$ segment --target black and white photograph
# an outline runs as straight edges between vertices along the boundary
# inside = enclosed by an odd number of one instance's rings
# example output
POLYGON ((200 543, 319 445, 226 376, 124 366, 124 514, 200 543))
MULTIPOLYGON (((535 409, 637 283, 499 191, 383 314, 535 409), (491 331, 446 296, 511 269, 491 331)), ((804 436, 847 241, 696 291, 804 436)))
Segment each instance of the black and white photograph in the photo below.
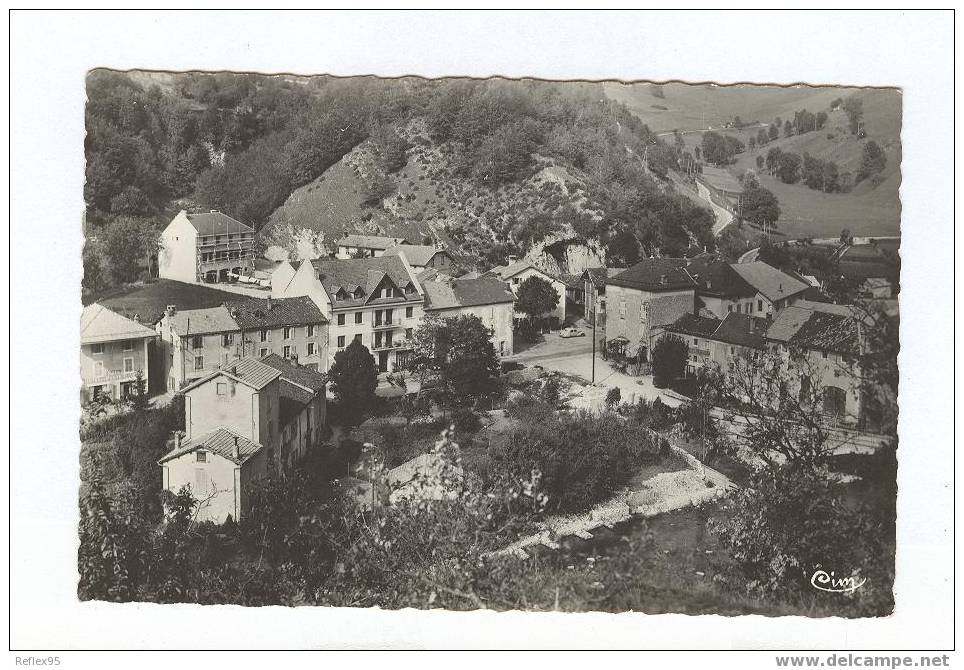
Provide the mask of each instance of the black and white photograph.
MULTIPOLYGON (((875 626, 902 613, 899 558, 925 547, 949 566, 953 475, 949 376, 907 353, 910 341, 953 364, 952 310, 930 320, 914 312, 953 294, 952 267, 926 268, 952 251, 952 219, 933 218, 907 187, 919 178, 904 160, 904 149, 949 154, 953 141, 935 124, 924 148, 907 138, 908 120, 921 106, 905 78, 805 76, 808 44, 787 45, 786 57, 802 61, 786 78, 755 78, 734 63, 729 78, 694 77, 693 67, 596 62, 592 76, 557 75, 522 62, 514 70, 418 69, 270 68, 263 63, 145 54, 73 69, 80 135, 62 140, 82 171, 69 198, 75 214, 42 224, 71 234, 65 254, 77 271, 55 279, 67 312, 32 317, 74 357, 55 373, 66 439, 42 452, 67 463, 57 486, 73 589, 59 596, 90 613, 189 615, 214 623, 225 608, 262 629, 272 616, 376 612, 383 623, 430 613, 512 614, 515 627, 582 614, 642 616, 638 635, 619 646, 653 645, 641 628, 656 615, 688 614, 675 622, 728 621, 744 632, 736 648, 847 648, 847 626, 875 626), (933 511, 904 486, 909 461, 932 472, 933 511), (908 393, 943 417, 908 433, 908 393), (832 623, 840 633, 828 641, 767 627, 832 623), (897 532, 910 519, 915 532, 944 534, 941 544, 897 532), (754 643, 753 627, 767 628, 769 643, 754 643)), ((323 25, 335 15, 363 24, 372 14, 267 12, 261 17, 323 25)), ((249 21, 254 39, 257 15, 177 11, 184 22, 249 21)), ((195 624, 176 643, 185 650, 208 647, 195 624)), ((683 33, 694 13, 650 14, 683 33)), ((951 199, 947 173, 924 199, 951 199)), ((920 574, 951 596, 950 573, 920 574)), ((722 18, 754 24, 752 14, 720 12, 722 18)), ((398 630, 381 648, 410 646, 398 630)), ((952 12, 915 16, 953 25, 952 12)), ((725 56, 709 43, 696 60, 725 56)), ((595 646, 590 638, 544 644, 595 646)), ((512 22, 511 12, 479 17, 512 22)), ((456 18, 428 11, 419 19, 456 18)), ((539 13, 518 15, 539 26, 539 13)))

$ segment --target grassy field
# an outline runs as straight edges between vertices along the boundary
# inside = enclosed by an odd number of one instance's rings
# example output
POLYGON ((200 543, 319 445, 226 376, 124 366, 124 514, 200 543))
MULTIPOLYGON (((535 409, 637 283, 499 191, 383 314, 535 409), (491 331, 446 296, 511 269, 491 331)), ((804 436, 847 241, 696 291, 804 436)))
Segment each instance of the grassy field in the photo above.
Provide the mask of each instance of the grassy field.
MULTIPOLYGON (((887 154, 887 166, 876 185, 864 182, 846 194, 828 194, 812 190, 801 184, 787 185, 765 174, 760 176, 761 183, 776 194, 782 211, 776 234, 783 238, 837 236, 843 228, 848 228, 856 235, 900 235, 900 226, 901 98, 897 91, 873 89, 690 86, 682 84, 663 85, 664 98, 657 98, 649 85, 604 84, 607 95, 625 104, 655 131, 718 128, 738 114, 744 122, 772 122, 778 116, 792 119, 794 112, 805 108, 812 112, 827 111, 830 116, 824 129, 796 136, 780 138, 763 148, 741 154, 729 169, 736 177, 756 166, 756 157, 773 147, 836 162, 842 172, 856 172, 860 163, 864 143, 874 139, 887 154), (860 140, 848 132, 846 115, 841 111, 829 112, 830 100, 856 93, 864 102, 864 125, 869 138, 860 140)), ((739 137, 745 144, 760 128, 755 127, 743 130, 728 129, 720 131, 739 137)), ((702 141, 702 132, 684 133, 684 140, 691 149, 702 141)))

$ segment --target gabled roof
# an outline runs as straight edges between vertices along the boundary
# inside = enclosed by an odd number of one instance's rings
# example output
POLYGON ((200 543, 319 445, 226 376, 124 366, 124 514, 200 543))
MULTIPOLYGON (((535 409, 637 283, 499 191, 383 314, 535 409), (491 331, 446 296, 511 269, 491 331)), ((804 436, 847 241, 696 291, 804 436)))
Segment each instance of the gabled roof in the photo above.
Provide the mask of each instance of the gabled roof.
POLYGON ((810 288, 808 284, 761 261, 755 261, 748 263, 737 263, 729 266, 735 271, 750 285, 771 301, 781 300, 800 293, 810 288))
POLYGON ((592 282, 596 288, 606 285, 608 278, 612 277, 623 271, 623 268, 594 267, 586 269, 581 276, 584 281, 587 279, 592 282))
POLYGON ((312 299, 306 296, 275 299, 248 298, 226 302, 225 305, 241 329, 256 329, 328 323, 328 321, 312 299))
POLYGON ((425 267, 436 255, 441 254, 450 258, 450 260, 454 260, 447 250, 434 247, 436 246, 426 245, 397 244, 387 248, 384 255, 399 255, 404 256, 410 265, 425 267))
POLYGON ((685 314, 689 314, 694 311, 695 301, 693 295, 672 295, 656 297, 649 301, 649 328, 665 326, 672 323, 685 314))
POLYGON ((714 317, 707 317, 699 316, 687 313, 668 326, 666 330, 671 332, 688 335, 702 337, 710 337, 714 333, 722 321, 714 317))
POLYGON ((305 367, 295 365, 276 354, 269 354, 261 359, 262 363, 271 367, 280 372, 283 379, 293 383, 317 393, 325 390, 328 378, 323 374, 305 367))
POLYGON ((688 262, 687 270, 697 283, 700 294, 709 296, 731 298, 738 298, 751 297, 757 293, 756 289, 752 286, 724 260, 709 254, 701 254, 688 262))
POLYGON ((239 294, 196 284, 167 279, 160 279, 152 282, 133 285, 111 291, 101 297, 97 302, 122 315, 132 319, 137 314, 141 323, 153 324, 162 318, 168 305, 174 305, 179 310, 217 307, 226 301, 238 299, 239 294))
POLYGON ((378 299, 372 297, 381 282, 387 276, 402 292, 410 282, 414 287, 416 292, 405 296, 406 300, 417 301, 421 300, 420 287, 406 267, 405 262, 398 256, 383 256, 358 259, 316 259, 311 262, 318 277, 330 298, 334 299, 339 290, 343 290, 351 297, 360 287, 363 293, 362 297, 338 301, 332 307, 345 307, 365 305, 378 299))
POLYGON ((199 386, 221 375, 231 378, 256 390, 260 390, 276 379, 282 376, 280 371, 252 357, 247 357, 232 363, 225 367, 215 371, 191 383, 183 388, 181 392, 186 392, 199 386))
POLYGON ((243 232, 253 233, 254 229, 247 225, 219 211, 213 210, 211 212, 186 215, 188 220, 194 227, 200 236, 215 235, 235 234, 243 232))
POLYGON ((567 288, 580 290, 584 289, 583 275, 579 274, 562 273, 559 278, 566 286, 567 288))
POLYGON ((685 315, 671 325, 667 327, 667 331, 689 335, 740 346, 762 349, 765 343, 764 332, 767 326, 767 320, 743 314, 728 313, 724 320, 713 317, 694 316, 690 314, 685 315))
POLYGON ((513 303, 515 299, 514 295, 504 282, 494 277, 488 276, 474 279, 433 280, 424 282, 422 286, 425 294, 426 302, 424 307, 426 311, 498 304, 513 303))
POLYGON ((555 281, 559 281, 559 279, 538 268, 530 262, 524 259, 515 261, 504 266, 496 266, 484 274, 494 275, 504 280, 509 279, 528 269, 534 270, 540 273, 549 279, 555 281))
POLYGON ((608 279, 607 284, 648 291, 662 291, 688 289, 696 289, 696 283, 683 267, 685 260, 668 258, 649 258, 642 261, 608 279))
POLYGON ((337 239, 337 245, 342 246, 385 250, 394 245, 407 243, 406 239, 392 237, 349 234, 337 239))
POLYGON ((182 442, 179 448, 173 449, 158 460, 158 465, 197 450, 209 451, 237 464, 242 465, 249 460, 262 449, 262 445, 224 427, 219 427, 201 436, 182 442), (235 443, 238 448, 238 455, 235 457, 235 443))
POLYGON ((798 330, 791 340, 791 344, 819 350, 850 354, 856 353, 859 349, 857 321, 852 318, 830 313, 813 311, 809 318, 798 330))
POLYGON ((795 306, 791 306, 779 311, 765 334, 768 340, 784 343, 789 343, 792 338, 802 326, 810 317, 812 310, 807 309, 795 306))
POLYGON ((88 344, 119 340, 123 340, 152 337, 156 336, 155 330, 116 313, 99 304, 95 303, 84 308, 81 316, 80 331, 82 344, 88 344))
POLYGON ((176 311, 168 320, 175 333, 181 336, 197 335, 234 332, 239 330, 238 324, 224 305, 210 308, 176 311))

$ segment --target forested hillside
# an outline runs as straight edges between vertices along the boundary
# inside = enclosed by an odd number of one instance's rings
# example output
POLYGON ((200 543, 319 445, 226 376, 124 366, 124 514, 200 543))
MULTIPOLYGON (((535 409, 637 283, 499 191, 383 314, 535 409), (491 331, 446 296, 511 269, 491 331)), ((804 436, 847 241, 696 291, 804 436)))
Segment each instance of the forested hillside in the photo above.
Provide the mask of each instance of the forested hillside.
MULTIPOLYGON (((97 70, 88 79, 86 200, 89 237, 108 240, 114 228, 158 230, 178 208, 218 209, 265 232, 265 245, 281 242, 293 251, 289 236, 304 228, 330 236, 345 230, 410 231, 407 235, 444 239, 469 256, 495 261, 511 254, 526 254, 535 243, 572 238, 593 241, 615 262, 631 263, 642 254, 676 254, 711 243, 711 213, 677 194, 641 163, 644 147, 660 141, 624 107, 605 98, 599 85, 556 84, 530 81, 401 80, 274 77, 256 75, 120 73, 97 70)), ((130 281, 133 268, 118 272, 111 255, 92 247, 88 263, 105 282, 130 281)), ((664 153, 652 152, 650 169, 665 174, 664 153)))

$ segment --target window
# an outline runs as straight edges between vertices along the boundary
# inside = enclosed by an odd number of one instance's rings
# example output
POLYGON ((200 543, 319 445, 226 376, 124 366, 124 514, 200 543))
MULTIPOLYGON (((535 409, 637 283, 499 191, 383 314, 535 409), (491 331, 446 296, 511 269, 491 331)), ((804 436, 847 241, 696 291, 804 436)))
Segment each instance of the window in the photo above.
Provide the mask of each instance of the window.
POLYGON ((828 356, 828 355, 826 351, 824 351, 823 353, 822 351, 822 356, 825 360, 828 356))
POLYGON ((266 348, 261 348, 259 351, 259 356, 262 358, 268 355, 268 349, 266 348))
POLYGON ((729 349, 731 355, 735 355, 735 348, 731 346, 729 349))
POLYGON ((105 344, 101 343, 91 345, 91 353, 94 355, 100 355, 104 353, 105 349, 105 344))
POLYGON ((308 325, 306 329, 306 336, 309 337, 313 337, 315 334, 315 326, 313 325, 308 325))
POLYGON ((202 370, 204 366, 203 356, 198 356, 194 358, 195 370, 202 370))
POLYGON ((699 344, 699 340, 696 338, 694 338, 693 341, 694 346, 697 346, 699 344))
POLYGON ((413 336, 413 329, 408 327, 405 331, 405 338, 411 340, 413 336))
POLYGON ((344 348, 345 344, 345 336, 338 336, 337 339, 337 346, 340 350, 340 348, 344 348))
POLYGON ((228 333, 222 335, 222 346, 227 347, 233 345, 233 334, 228 333))
POLYGON ((360 287, 355 290, 354 295, 355 299, 360 299, 364 297, 364 292, 360 287))
POLYGON ((216 383, 216 392, 218 396, 223 396, 227 395, 227 383, 216 383))
POLYGON ((291 354, 291 347, 287 345, 283 347, 283 354, 285 358, 289 358, 291 354))
POLYGON ((94 374, 96 378, 103 377, 105 372, 104 365, 102 361, 94 361, 94 374))
POLYGON ((287 340, 292 338, 292 334, 293 328, 289 327, 284 327, 283 332, 283 339, 287 340))
POLYGON ((207 463, 207 452, 199 449, 196 453, 196 462, 201 463, 207 463))
POLYGON ((133 351, 134 345, 134 344, 133 340, 127 340, 125 341, 124 342, 123 351, 133 351))
POLYGON ((359 342, 357 343, 362 343, 362 334, 356 334, 354 337, 354 341, 359 342))
POLYGON ((619 303, 619 316, 624 319, 626 315, 626 299, 624 296, 620 296, 619 303))
POLYGON ((263 328, 260 332, 260 341, 262 342, 266 342, 268 338, 268 330, 264 329, 263 328))
POLYGON ((126 373, 130 373, 134 371, 134 360, 131 356, 123 359, 123 371, 126 373))
POLYGON ((345 314, 342 313, 337 315, 337 325, 340 326, 344 326, 345 324, 345 314))
POLYGON ((505 341, 500 341, 499 344, 499 353, 500 355, 504 355, 505 351, 505 341))
POLYGON ((412 318, 413 316, 413 307, 409 306, 410 307, 406 307, 406 312, 405 314, 406 318, 412 318))
POLYGON ((738 304, 736 306, 736 311, 737 313, 741 313, 741 306, 742 305, 738 304))
POLYGON ((361 324, 362 322, 363 317, 363 313, 361 312, 356 312, 354 315, 354 322, 357 324, 361 324))
POLYGON ((374 334, 374 348, 381 348, 382 344, 382 333, 383 332, 379 331, 374 334))
POLYGON ((520 283, 520 278, 516 277, 512 278, 512 284, 515 285, 519 285, 520 283))
POLYGON ((763 302, 762 300, 758 300, 757 303, 757 310, 758 312, 762 312, 763 310, 763 302))
POLYGON ((193 336, 192 341, 191 347, 194 349, 203 349, 203 336, 193 336))
POLYGON ((307 354, 310 356, 315 355, 316 351, 315 343, 311 342, 309 342, 307 346, 307 354))

